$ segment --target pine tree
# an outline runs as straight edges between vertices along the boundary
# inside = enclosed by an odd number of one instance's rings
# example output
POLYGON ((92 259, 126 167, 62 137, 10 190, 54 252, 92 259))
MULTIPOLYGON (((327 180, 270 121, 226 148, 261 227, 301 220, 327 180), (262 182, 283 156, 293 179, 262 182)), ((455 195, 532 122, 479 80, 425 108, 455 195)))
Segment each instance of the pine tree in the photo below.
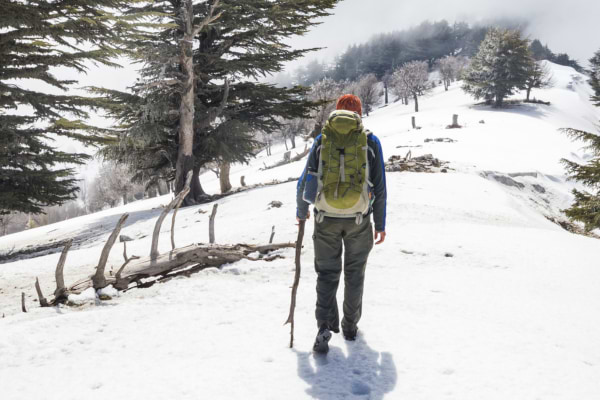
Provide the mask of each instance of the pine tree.
POLYGON ((525 89, 526 83, 529 73, 532 60, 530 56, 528 40, 521 38, 520 32, 493 28, 489 31, 481 45, 478 52, 473 58, 470 66, 463 75, 463 90, 478 99, 483 99, 488 103, 494 102, 496 107, 502 106, 506 97, 515 93, 516 89, 525 89))
POLYGON ((127 2, 116 0, 101 0, 97 1, 69 0, 53 2, 38 0, 19 1, 1 1, 0 10, 0 122, 0 214, 16 211, 39 214, 44 206, 61 204, 73 198, 78 190, 70 165, 83 163, 89 157, 84 154, 70 154, 52 146, 52 141, 57 137, 67 137, 89 145, 104 142, 107 131, 85 124, 88 109, 99 106, 97 99, 74 95, 67 93, 78 81, 58 79, 50 69, 67 68, 79 73, 85 72, 90 62, 116 66, 111 60, 121 52, 123 34, 134 29, 137 17, 133 15, 123 20, 115 13, 127 2), (55 90, 32 89, 39 80, 55 90))
POLYGON ((600 136, 595 134, 579 130, 571 129, 562 130, 575 140, 580 140, 587 143, 587 149, 593 153, 594 158, 586 164, 582 165, 565 159, 562 160, 571 178, 576 180, 582 183, 591 189, 592 193, 585 191, 573 190, 575 201, 571 207, 565 211, 566 215, 572 219, 583 223, 586 230, 600 229, 600 136))
MULTIPOLYGON (((562 130, 574 140, 580 140, 587 144, 586 148, 593 154, 594 158, 584 165, 576 163, 572 161, 564 159, 562 161, 565 166, 570 177, 582 183, 592 190, 592 193, 585 191, 573 190, 575 201, 571 207, 565 211, 566 215, 572 219, 583 223, 587 232, 596 229, 600 229, 600 136, 589 132, 570 128, 562 130)), ((595 94, 591 96, 591 100, 595 102, 594 105, 600 107, 600 92, 599 77, 600 69, 600 50, 590 59, 591 71, 591 84, 595 94)))
POLYGON ((200 169, 208 163, 243 162, 249 160, 256 145, 251 133, 256 131, 271 132, 281 127, 281 118, 306 118, 311 104, 302 98, 306 91, 301 88, 283 88, 257 83, 256 78, 280 71, 284 63, 300 57, 310 50, 293 50, 282 42, 288 37, 306 32, 316 18, 325 16, 337 0, 310 0, 273 2, 268 0, 213 0, 185 7, 189 1, 155 1, 142 9, 147 12, 152 11, 163 16, 164 29, 137 42, 137 58, 145 64, 141 71, 141 79, 132 89, 132 93, 103 92, 108 98, 107 109, 122 122, 119 141, 103 151, 107 157, 126 161, 137 171, 152 176, 158 174, 176 182, 176 190, 183 189, 181 177, 185 177, 188 171, 193 171, 192 190, 186 200, 186 204, 204 201, 204 193, 199 180, 200 169), (193 138, 190 160, 189 152, 181 153, 183 119, 189 112, 190 87, 193 92, 193 138), (182 44, 190 19, 194 27, 194 46, 182 52, 182 44), (192 54, 193 77, 184 65, 192 54), (133 101, 124 105, 122 100, 130 97, 133 101), (213 21, 201 27, 208 17, 213 21), (183 112, 183 103, 188 104, 183 112))
POLYGON ((598 50, 590 60, 590 64, 591 68, 590 73, 591 76, 590 83, 594 91, 594 95, 591 98, 596 106, 600 106, 600 50, 598 50))

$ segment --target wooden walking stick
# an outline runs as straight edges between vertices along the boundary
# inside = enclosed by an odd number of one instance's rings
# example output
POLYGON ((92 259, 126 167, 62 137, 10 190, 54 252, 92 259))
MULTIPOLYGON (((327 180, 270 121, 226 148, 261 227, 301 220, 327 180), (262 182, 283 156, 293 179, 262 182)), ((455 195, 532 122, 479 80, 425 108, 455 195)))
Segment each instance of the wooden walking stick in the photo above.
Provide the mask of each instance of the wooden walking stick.
POLYGON ((294 282, 292 287, 291 298, 290 312, 287 320, 284 325, 290 323, 291 327, 290 348, 293 348, 294 332, 294 314, 296 302, 296 296, 300 278, 301 268, 301 252, 305 226, 305 220, 299 220, 299 229, 298 236, 296 244, 295 263, 295 273, 294 282))

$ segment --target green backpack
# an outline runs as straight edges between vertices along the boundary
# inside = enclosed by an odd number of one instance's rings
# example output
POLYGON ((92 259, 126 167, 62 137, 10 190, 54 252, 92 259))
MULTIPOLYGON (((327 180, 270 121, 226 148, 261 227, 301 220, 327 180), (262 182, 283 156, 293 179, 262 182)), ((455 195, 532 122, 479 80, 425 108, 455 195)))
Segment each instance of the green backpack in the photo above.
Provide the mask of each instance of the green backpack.
POLYGON ((320 152, 320 161, 318 173, 318 190, 315 205, 319 212, 317 216, 317 222, 321 222, 325 216, 342 218, 355 217, 357 225, 361 223, 364 215, 369 209, 370 204, 369 195, 369 175, 367 134, 364 130, 360 116, 354 112, 343 110, 336 110, 330 116, 323 131, 320 152))

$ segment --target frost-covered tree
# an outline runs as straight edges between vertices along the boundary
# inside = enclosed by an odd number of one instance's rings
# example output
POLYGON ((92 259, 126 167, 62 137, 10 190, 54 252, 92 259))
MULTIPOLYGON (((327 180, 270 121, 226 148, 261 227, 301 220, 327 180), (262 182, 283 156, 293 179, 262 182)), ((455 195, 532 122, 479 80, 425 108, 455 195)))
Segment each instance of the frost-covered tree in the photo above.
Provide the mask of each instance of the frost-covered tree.
POLYGON ((120 203, 127 204, 133 197, 135 193, 143 192, 143 186, 132 182, 132 175, 126 166, 115 162, 110 161, 104 163, 99 170, 98 175, 88 189, 90 192, 87 196, 89 209, 93 212, 101 210, 106 206, 115 207, 120 203))
POLYGON ((419 106, 418 97, 426 94, 431 88, 429 81, 428 66, 427 62, 421 61, 414 61, 407 63, 394 72, 393 79, 396 93, 403 95, 412 97, 415 103, 415 112, 419 112, 419 106))
POLYGON ((318 136, 321 132, 327 119, 332 111, 334 110, 337 98, 343 93, 344 85, 336 82, 330 78, 324 78, 323 80, 319 81, 312 85, 309 94, 309 99, 319 105, 313 112, 312 117, 314 121, 314 127, 311 134, 314 137, 318 136))
POLYGON ((437 62, 437 66, 439 70, 441 79, 442 79, 444 86, 446 92, 450 86, 452 82, 456 80, 459 72, 459 62, 457 58, 453 56, 446 56, 437 62))
POLYGON ((357 83, 357 92, 356 94, 361 100, 363 108, 363 112, 368 116, 373 107, 377 101, 379 97, 380 90, 379 89, 379 82, 374 74, 369 74, 362 77, 357 83))
POLYGON ((290 140, 292 150, 296 148, 296 137, 305 134, 309 130, 308 123, 308 119, 297 118, 292 120, 285 122, 282 128, 282 133, 284 140, 290 140))
POLYGON ((592 96, 592 100, 596 106, 600 106, 600 51, 599 49, 589 61, 590 63, 590 83, 594 91, 594 95, 592 96))
POLYGON ((527 39, 523 39, 520 32, 515 30, 503 30, 494 28, 489 31, 480 46, 478 53, 472 58, 470 67, 464 72, 463 77, 464 82, 462 87, 464 91, 472 95, 476 99, 484 99, 488 104, 494 103, 496 107, 502 106, 506 97, 515 93, 516 90, 525 89, 532 61, 529 50, 529 44, 527 39))
POLYGON ((529 67, 529 74, 525 83, 526 97, 526 101, 529 102, 532 89, 540 89, 549 88, 553 86, 553 76, 547 64, 543 61, 538 62, 533 59, 529 67))
POLYGON ((80 0, 58 1, 24 0, 22 1, 0 1, 0 214, 15 211, 40 214, 45 206, 61 204, 75 197, 78 189, 71 166, 84 163, 88 157, 84 154, 67 153, 52 144, 57 137, 66 137, 87 144, 103 143, 106 131, 86 124, 89 108, 97 107, 100 103, 97 99, 76 95, 68 90, 77 86, 76 74, 86 72, 92 63, 114 66, 113 58, 121 52, 124 34, 133 32, 136 19, 135 12, 126 18, 119 17, 120 10, 130 2, 118 0, 80 0), (56 74, 59 69, 71 70, 71 77, 63 79, 56 74), (31 86, 35 82, 44 82, 40 85, 31 86))

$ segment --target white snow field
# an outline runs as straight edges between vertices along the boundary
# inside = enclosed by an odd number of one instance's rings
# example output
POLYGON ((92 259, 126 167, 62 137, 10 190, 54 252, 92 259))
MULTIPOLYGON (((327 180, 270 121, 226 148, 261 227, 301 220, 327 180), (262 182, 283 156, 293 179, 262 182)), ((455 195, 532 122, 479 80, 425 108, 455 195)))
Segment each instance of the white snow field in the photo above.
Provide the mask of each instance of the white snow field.
MULTIPOLYGON (((387 242, 374 248, 367 267, 363 311, 357 342, 348 342, 334 334, 327 357, 312 355, 311 348, 317 328, 314 317, 316 275, 313 268, 312 219, 307 225, 298 298, 294 349, 289 349, 289 326, 285 326, 294 271, 293 249, 279 252, 286 258, 268 262, 245 261, 140 289, 132 289, 108 301, 98 301, 92 292, 79 296, 82 307, 39 308, 34 300, 36 275, 47 297, 52 293, 59 252, 0 264, 0 326, 0 400, 61 399, 317 399, 600 400, 600 240, 569 233, 545 217, 562 218, 560 210, 570 205, 573 182, 567 182, 559 159, 587 160, 581 143, 572 143, 558 128, 571 127, 594 131, 600 114, 588 101, 590 90, 583 76, 569 68, 552 65, 556 87, 532 92, 535 97, 552 102, 551 106, 528 104, 497 110, 477 105, 454 84, 448 93, 439 88, 421 102, 422 111, 416 114, 420 130, 409 130, 413 108, 397 103, 373 112, 364 122, 382 141, 385 156, 430 154, 449 163, 449 173, 388 173, 387 242), (464 129, 445 130, 455 112, 464 129), (29 313, 20 313, 20 292, 26 292, 29 313), (451 137, 455 143, 423 142, 427 138, 451 137)), ((128 244, 128 254, 149 255, 151 231, 161 205, 171 200, 165 196, 0 238, 0 253, 68 238, 76 238, 65 267, 67 284, 92 273, 107 236, 122 213, 131 213, 122 233, 136 239, 128 244)), ((267 243, 272 225, 276 226, 275 242, 295 241, 295 182, 235 194, 220 200, 215 233, 219 243, 267 243), (283 201, 283 207, 268 209, 271 200, 283 201)), ((262 156, 232 171, 233 184, 244 174, 248 184, 299 176, 305 161, 266 171, 258 170, 281 159, 284 147, 278 146, 271 157, 262 156)), ((208 241, 208 217, 212 204, 179 210, 175 239, 178 246, 208 241)), ((170 250, 169 219, 163 226, 160 251, 170 250)), ((116 268, 122 264, 122 247, 117 243, 108 260, 116 268)), ((215 176, 205 175, 202 182, 209 193, 218 191, 215 176)), ((342 304, 343 280, 337 298, 342 304)))

